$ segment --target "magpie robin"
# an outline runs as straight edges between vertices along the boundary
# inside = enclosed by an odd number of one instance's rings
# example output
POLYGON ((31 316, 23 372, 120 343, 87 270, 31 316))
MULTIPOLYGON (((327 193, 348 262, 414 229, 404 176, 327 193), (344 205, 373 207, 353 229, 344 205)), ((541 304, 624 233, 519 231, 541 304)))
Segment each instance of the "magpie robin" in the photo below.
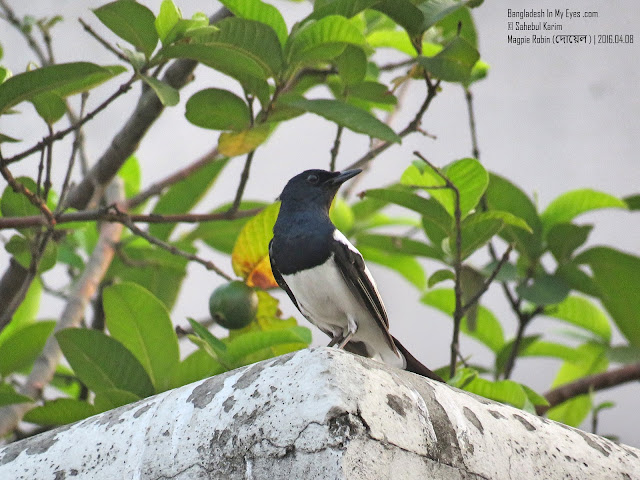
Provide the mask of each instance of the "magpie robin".
POLYGON ((359 252, 333 224, 329 217, 329 209, 333 199, 342 183, 358 174, 362 170, 349 170, 342 172, 330 172, 322 170, 308 170, 290 179, 280 196, 281 206, 273 231, 274 235, 269 245, 269 252, 272 271, 277 282, 286 292, 299 311, 313 324, 333 339, 328 346, 336 346, 367 357, 374 358, 389 365, 411 371, 435 380, 443 380, 415 359, 390 333, 387 314, 374 280, 359 252))

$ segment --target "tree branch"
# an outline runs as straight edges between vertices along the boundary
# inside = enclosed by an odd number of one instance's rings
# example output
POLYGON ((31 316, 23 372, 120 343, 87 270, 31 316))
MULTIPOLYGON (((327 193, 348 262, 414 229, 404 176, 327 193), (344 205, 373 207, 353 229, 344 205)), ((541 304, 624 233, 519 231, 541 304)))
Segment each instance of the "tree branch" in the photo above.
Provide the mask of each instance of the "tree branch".
POLYGON ((338 155, 340 147, 341 139, 344 127, 342 125, 338 125, 336 134, 333 145, 330 151, 330 171, 335 172, 337 155, 338 155))
POLYGON ((83 26, 84 30, 96 40, 105 48, 119 58, 123 62, 129 63, 129 59, 98 34, 98 33, 94 31, 92 27, 85 22, 82 18, 78 18, 79 23, 83 26))
MULTIPOLYGON (((163 215, 151 213, 152 214, 132 214, 127 216, 132 222, 149 223, 199 223, 213 221, 250 217, 262 210, 261 208, 253 208, 255 209, 241 210, 234 212, 226 212, 203 214, 173 214, 163 215)), ((115 213, 107 208, 78 211, 59 215, 55 217, 55 224, 59 225, 72 222, 97 221, 114 222, 121 222, 122 218, 122 214, 115 213)), ((17 229, 48 225, 47 219, 42 216, 36 215, 37 216, 15 217, 0 217, 0 230, 12 228, 17 229)))
POLYGON ((594 391, 602 390, 623 384, 628 382, 640 380, 640 363, 626 365, 620 368, 597 374, 583 377, 573 382, 562 385, 548 392, 544 395, 551 406, 539 406, 535 409, 539 415, 544 414, 548 409, 560 404, 574 397, 594 391))
POLYGON ((125 83, 121 85, 116 92, 109 97, 92 111, 78 121, 67 128, 59 131, 53 134, 49 135, 32 147, 22 152, 2 161, 2 165, 8 165, 23 159, 36 152, 42 150, 56 141, 60 140, 70 133, 77 130, 103 110, 117 98, 128 91, 133 83, 139 78, 135 74, 125 83))
POLYGON ((189 253, 182 250, 173 245, 166 242, 149 234, 136 226, 130 218, 130 217, 123 212, 117 211, 121 223, 127 227, 132 233, 145 239, 150 243, 159 247, 175 255, 185 258, 185 259, 199 263, 209 270, 214 272, 228 281, 232 281, 233 278, 220 269, 212 262, 203 259, 194 254, 189 253))
POLYGON ((254 155, 256 150, 255 149, 250 152, 247 155, 242 173, 241 174, 240 180, 233 203, 228 213, 232 214, 239 209, 242 198, 249 176, 251 166, 254 155))
MULTIPOLYGON (((455 277, 454 279, 455 307, 453 315, 454 328, 450 356, 450 378, 454 378, 456 367, 456 360, 459 354, 459 339, 461 322, 464 315, 464 308, 462 302, 462 288, 461 284, 462 256, 461 214, 460 201, 460 192, 456 185, 443 173, 434 165, 417 151, 412 152, 424 162, 445 182, 445 186, 454 192, 454 198, 455 252, 453 263, 455 277)), ((472 305, 471 301, 468 305, 472 305)))
POLYGON ((513 247, 510 243, 507 249, 501 258, 499 262, 489 276, 485 281, 482 286, 468 301, 462 308, 463 314, 477 302, 483 294, 487 291, 489 287, 500 271, 501 269, 508 260, 513 247))
MULTIPOLYGON (((437 94, 440 85, 440 81, 438 81, 434 84, 427 78, 425 80, 427 87, 427 95, 423 103, 413 119, 403 130, 398 133, 398 137, 403 138, 409 134, 418 131, 423 116, 433 99, 437 94)), ((345 168, 350 169, 361 168, 387 149, 394 143, 386 141, 381 143, 376 147, 370 150, 362 157, 345 168)))
MULTIPOLYGON (((95 293, 111 262, 114 252, 114 245, 119 239, 122 232, 122 225, 114 223, 106 223, 101 226, 100 234, 97 244, 82 274, 71 290, 68 302, 55 328, 56 332, 66 328, 78 327, 83 319, 86 307, 90 299, 95 293)), ((53 334, 48 340, 41 354, 36 361, 32 370, 23 386, 19 389, 21 393, 30 397, 35 400, 41 396, 43 389, 51 380, 61 356, 61 351, 53 334)), ((23 417, 25 413, 34 407, 34 403, 21 403, 0 408, 0 436, 4 436, 16 427, 23 417)), ((107 192, 110 202, 122 201, 124 197, 122 185, 117 182, 113 188, 109 188, 107 192)))
POLYGON ((126 204, 128 209, 132 209, 144 203, 147 199, 160 194, 168 187, 188 177, 196 172, 200 169, 214 161, 219 157, 217 146, 194 162, 186 167, 168 176, 162 180, 153 184, 143 191, 131 198, 127 200, 126 204))

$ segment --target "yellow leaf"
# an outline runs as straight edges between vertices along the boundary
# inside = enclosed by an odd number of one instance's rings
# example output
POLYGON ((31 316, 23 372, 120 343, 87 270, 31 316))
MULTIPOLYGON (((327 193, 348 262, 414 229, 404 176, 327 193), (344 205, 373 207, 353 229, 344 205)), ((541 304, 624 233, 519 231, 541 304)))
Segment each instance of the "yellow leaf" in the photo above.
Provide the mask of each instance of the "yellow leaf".
POLYGON ((264 289, 277 286, 271 270, 268 252, 268 245, 273 235, 273 228, 279 212, 280 203, 276 202, 266 208, 246 223, 239 235, 232 252, 232 266, 235 273, 240 276, 251 286, 257 286, 264 289))
POLYGON ((220 134, 218 145, 218 151, 223 155, 231 157, 249 153, 263 143, 268 137, 270 133, 269 125, 263 124, 250 129, 234 132, 224 132, 220 134))

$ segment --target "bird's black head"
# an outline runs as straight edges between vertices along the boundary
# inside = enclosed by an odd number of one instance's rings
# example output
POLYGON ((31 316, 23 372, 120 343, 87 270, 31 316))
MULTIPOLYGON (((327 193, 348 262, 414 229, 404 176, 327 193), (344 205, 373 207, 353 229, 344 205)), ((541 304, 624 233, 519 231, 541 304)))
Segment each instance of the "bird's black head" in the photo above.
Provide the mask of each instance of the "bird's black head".
POLYGON ((333 172, 317 169, 307 170, 291 178, 283 190, 279 198, 282 202, 283 207, 295 208, 300 207, 304 208, 311 205, 323 207, 328 210, 334 197, 342 183, 360 173, 361 169, 348 170, 341 172, 333 172))

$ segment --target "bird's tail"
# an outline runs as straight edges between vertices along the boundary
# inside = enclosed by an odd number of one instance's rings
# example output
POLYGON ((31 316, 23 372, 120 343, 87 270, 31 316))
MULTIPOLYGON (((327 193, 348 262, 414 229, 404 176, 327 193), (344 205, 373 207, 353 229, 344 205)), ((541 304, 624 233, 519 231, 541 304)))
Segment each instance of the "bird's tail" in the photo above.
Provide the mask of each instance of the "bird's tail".
POLYGON ((394 337, 392 337, 395 344, 398 350, 402 355, 405 359, 406 364, 405 369, 406 370, 431 379, 440 382, 445 383, 443 379, 438 375, 425 366, 421 363, 394 337))

